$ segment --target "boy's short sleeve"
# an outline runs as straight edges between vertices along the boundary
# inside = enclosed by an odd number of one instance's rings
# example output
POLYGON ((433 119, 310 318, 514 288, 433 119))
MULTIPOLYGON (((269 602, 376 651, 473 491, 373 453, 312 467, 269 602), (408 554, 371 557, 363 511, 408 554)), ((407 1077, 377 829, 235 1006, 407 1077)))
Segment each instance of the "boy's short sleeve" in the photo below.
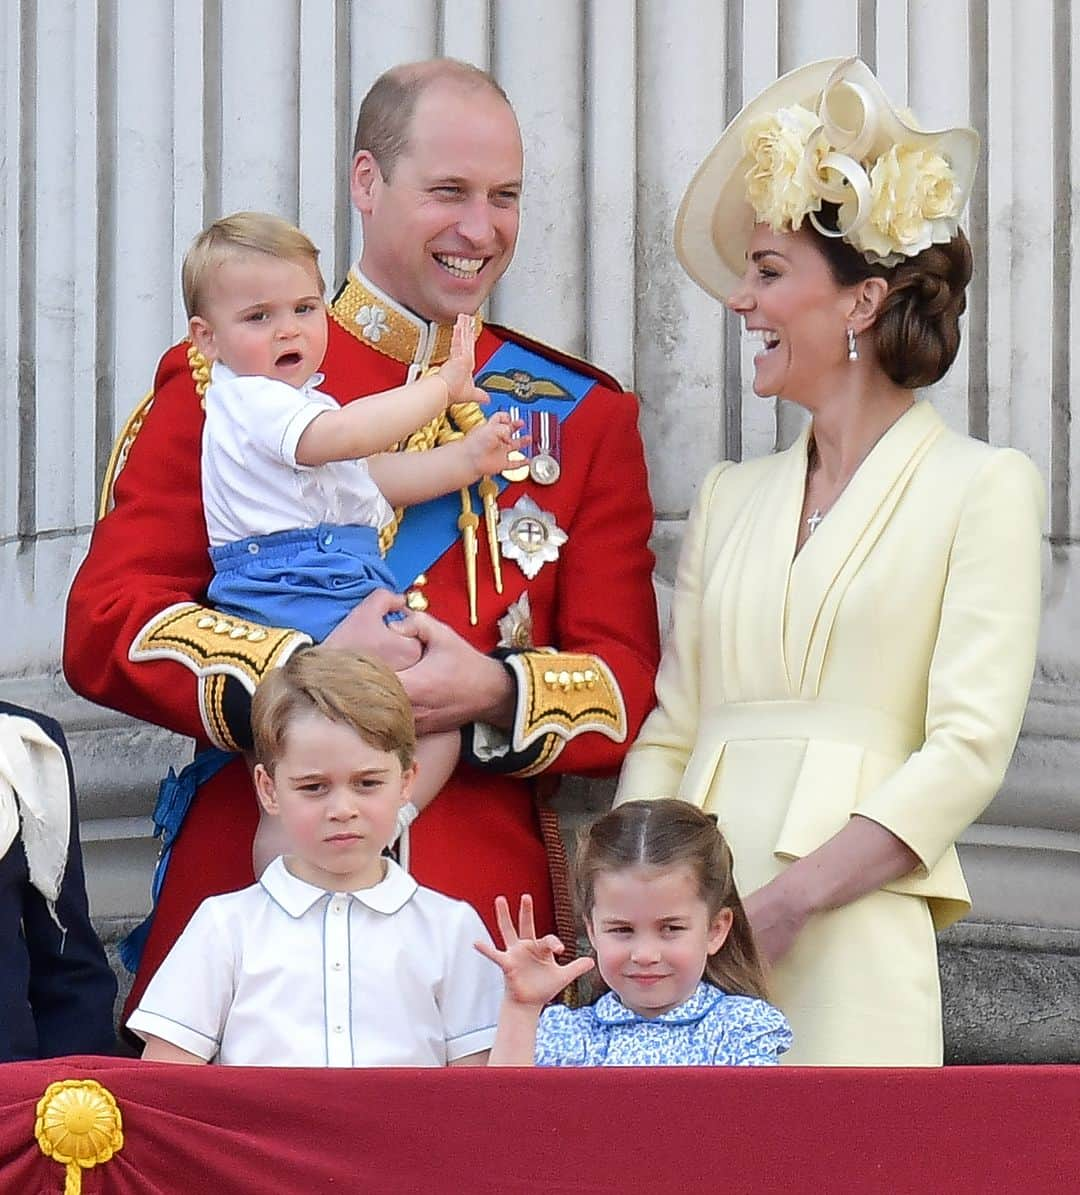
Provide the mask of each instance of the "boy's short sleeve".
POLYGON ((148 985, 138 1007, 128 1020, 127 1027, 142 1038, 153 1035, 210 1062, 218 1052, 226 1019, 234 1000, 236 977, 234 938, 226 918, 221 915, 219 898, 209 898, 200 906, 148 985))
POLYGON ((241 452, 250 447, 292 468, 304 468, 296 462, 297 445, 304 431, 319 415, 336 408, 337 404, 323 396, 297 389, 276 379, 246 376, 228 379, 211 387, 207 397, 207 416, 213 435, 228 452, 241 452))
POLYGON ((586 1045, 585 1018, 590 1012, 589 1008, 573 1010, 559 1003, 543 1009, 538 1026, 534 1060, 536 1066, 560 1067, 577 1067, 586 1065, 586 1045))
POLYGON ((491 944, 490 936, 475 910, 463 902, 455 902, 456 912, 448 942, 444 978, 437 998, 443 1021, 447 1063, 490 1049, 493 1044, 498 1015, 504 991, 503 977, 500 968, 475 950, 474 942, 481 941, 491 944))

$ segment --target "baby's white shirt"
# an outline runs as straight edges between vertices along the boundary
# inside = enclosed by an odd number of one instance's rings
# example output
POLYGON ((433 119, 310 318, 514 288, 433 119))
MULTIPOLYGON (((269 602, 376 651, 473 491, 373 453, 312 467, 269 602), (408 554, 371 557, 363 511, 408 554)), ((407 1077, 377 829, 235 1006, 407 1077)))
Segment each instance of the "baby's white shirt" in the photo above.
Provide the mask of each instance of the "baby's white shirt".
POLYGON ((300 388, 261 376, 239 376, 219 361, 212 366, 211 383, 206 392, 201 471, 203 502, 210 545, 214 547, 251 537, 329 524, 382 527, 392 519, 391 509, 370 475, 366 460, 358 459, 307 467, 296 463, 296 448, 303 432, 318 415, 341 407, 333 398, 315 389, 324 376, 316 373, 300 388))

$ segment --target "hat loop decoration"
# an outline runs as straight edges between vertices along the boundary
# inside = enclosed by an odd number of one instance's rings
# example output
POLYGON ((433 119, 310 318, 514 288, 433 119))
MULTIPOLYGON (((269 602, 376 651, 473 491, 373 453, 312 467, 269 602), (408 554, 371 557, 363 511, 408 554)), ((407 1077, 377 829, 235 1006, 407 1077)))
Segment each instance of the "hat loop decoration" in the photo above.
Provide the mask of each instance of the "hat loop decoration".
POLYGON ((766 223, 779 233, 798 230, 806 219, 823 236, 843 239, 872 263, 889 267, 956 236, 960 215, 971 192, 980 142, 974 129, 960 127, 931 132, 920 129, 909 112, 894 109, 871 70, 858 58, 823 60, 789 72, 743 106, 698 170, 684 195, 676 220, 674 241, 678 258, 693 280, 715 297, 726 298, 738 287, 755 223, 766 223), (821 211, 824 203, 836 206, 827 219, 821 211))
POLYGON ((82 1170, 110 1160, 124 1145, 120 1110, 113 1095, 95 1080, 82 1080, 64 1080, 50 1084, 38 1102, 36 1109, 35 1136, 42 1152, 66 1168, 64 1195, 80 1195, 82 1170))

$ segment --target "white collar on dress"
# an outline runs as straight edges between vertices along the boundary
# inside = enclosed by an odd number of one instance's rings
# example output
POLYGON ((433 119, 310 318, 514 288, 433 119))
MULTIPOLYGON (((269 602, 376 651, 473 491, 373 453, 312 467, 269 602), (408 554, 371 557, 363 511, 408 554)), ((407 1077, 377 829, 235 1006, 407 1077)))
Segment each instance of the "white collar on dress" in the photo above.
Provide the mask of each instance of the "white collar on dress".
POLYGON ((720 1000, 727 995, 720 989, 704 981, 699 981, 696 989, 688 999, 678 1006, 655 1017, 649 1018, 644 1017, 625 1006, 614 992, 606 992, 593 1006, 595 1018, 603 1024, 627 1024, 637 1022, 645 1023, 692 1024, 697 1022, 720 1000))
POLYGON ((259 882, 273 900, 291 917, 300 918, 314 905, 324 898, 336 895, 349 895, 375 912, 389 915, 398 912, 414 895, 419 885, 393 859, 385 858, 386 873, 383 879, 372 887, 344 893, 336 893, 309 883, 293 875, 285 865, 283 856, 278 856, 264 870, 259 882))

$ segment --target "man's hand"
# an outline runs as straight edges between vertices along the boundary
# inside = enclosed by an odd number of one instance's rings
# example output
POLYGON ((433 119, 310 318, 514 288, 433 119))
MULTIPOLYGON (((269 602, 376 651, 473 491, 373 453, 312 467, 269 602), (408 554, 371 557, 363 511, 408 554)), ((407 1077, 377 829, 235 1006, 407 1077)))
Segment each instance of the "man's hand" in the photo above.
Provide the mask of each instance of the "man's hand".
POLYGON ((385 614, 406 609, 404 596, 379 588, 358 604, 324 640, 325 646, 374 656, 397 672, 417 664, 423 651, 423 644, 417 637, 403 635, 384 622, 385 614))
POLYGON ((513 718, 514 684, 503 665, 475 649, 449 626, 424 613, 410 612, 394 631, 422 650, 419 661, 399 672, 399 677, 413 705, 419 734, 456 729, 470 722, 481 721, 504 728, 509 727, 513 718))

